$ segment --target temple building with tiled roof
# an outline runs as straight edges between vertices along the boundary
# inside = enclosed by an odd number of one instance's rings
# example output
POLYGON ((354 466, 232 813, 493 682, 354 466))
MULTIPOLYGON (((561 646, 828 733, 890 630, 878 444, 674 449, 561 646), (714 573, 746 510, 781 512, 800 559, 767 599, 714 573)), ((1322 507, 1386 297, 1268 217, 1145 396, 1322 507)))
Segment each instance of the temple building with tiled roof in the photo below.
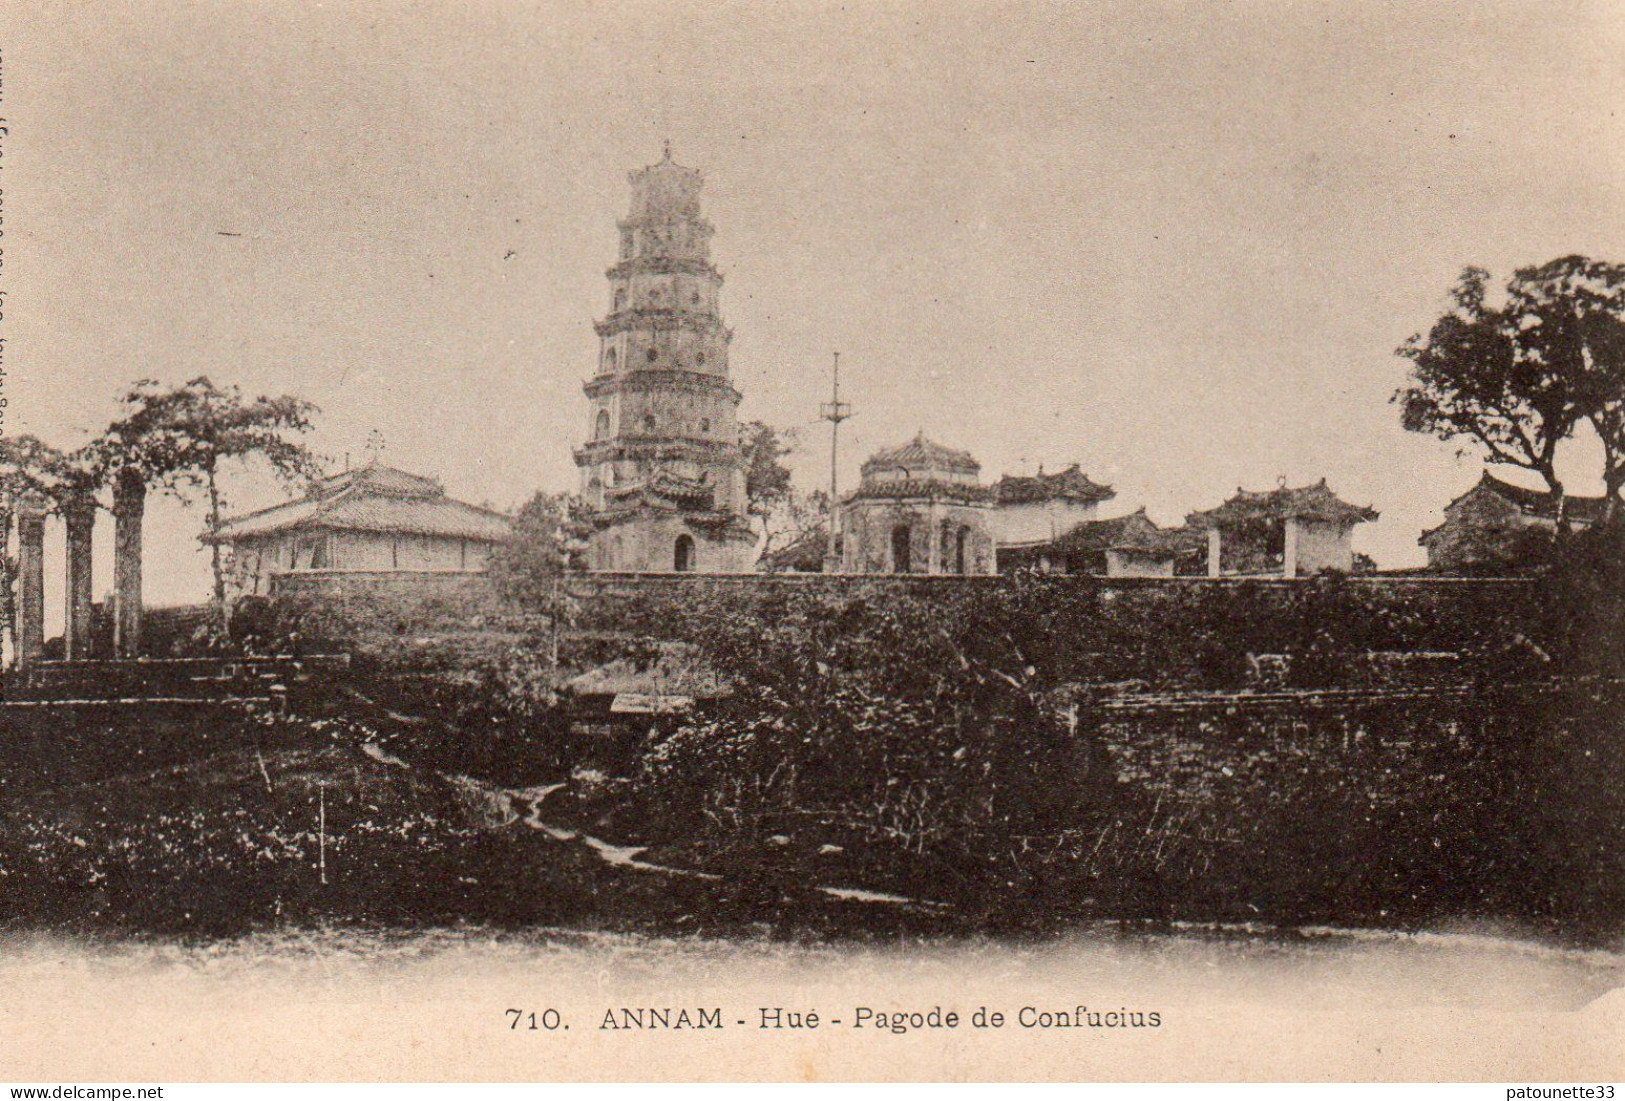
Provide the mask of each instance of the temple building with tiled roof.
MULTIPOLYGON (((1435 572, 1476 574, 1514 572, 1531 563, 1532 540, 1555 531, 1558 524, 1558 502, 1551 494, 1506 482, 1484 471, 1476 484, 1444 507, 1445 522, 1422 533, 1419 542, 1428 554, 1428 569, 1435 572)), ((1572 530, 1585 530, 1599 521, 1605 513, 1606 497, 1567 495, 1563 502, 1563 514, 1572 530)))
POLYGON ((1117 496, 1111 486, 1095 483, 1075 463, 1059 472, 1045 473, 1042 469, 1034 476, 1005 475, 991 487, 994 501, 993 528, 1003 557, 1004 549, 1036 547, 1053 541, 1080 524, 1096 519, 1099 505, 1117 496))
POLYGON ((226 520, 205 540, 225 544, 233 551, 234 572, 244 594, 268 593, 275 575, 293 572, 480 572, 486 570, 493 547, 508 537, 511 520, 499 512, 450 498, 437 481, 376 463, 319 480, 302 498, 226 520))
POLYGON ((1274 575, 1291 577, 1328 571, 1353 572, 1352 530, 1357 524, 1378 519, 1376 510, 1342 501, 1329 489, 1324 478, 1312 485, 1294 488, 1283 485, 1267 491, 1251 492, 1238 488, 1236 494, 1215 509, 1190 513, 1186 526, 1208 533, 1208 575, 1274 575))
POLYGON ((1029 569, 1039 572, 1118 577, 1149 576, 1170 576, 1191 570, 1184 567, 1198 567, 1205 543, 1202 534, 1184 529, 1164 529, 1149 519, 1144 508, 1116 518, 1084 520, 1055 539, 1036 544, 998 547, 999 572, 1029 569))

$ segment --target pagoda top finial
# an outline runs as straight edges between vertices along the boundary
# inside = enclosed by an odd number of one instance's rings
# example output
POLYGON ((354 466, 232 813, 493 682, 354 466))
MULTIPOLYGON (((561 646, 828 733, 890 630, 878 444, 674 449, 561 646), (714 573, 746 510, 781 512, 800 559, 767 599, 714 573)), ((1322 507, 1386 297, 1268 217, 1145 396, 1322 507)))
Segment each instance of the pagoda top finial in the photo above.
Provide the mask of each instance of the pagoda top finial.
POLYGON ((663 156, 662 163, 672 163, 671 143, 669 138, 663 140, 663 156))

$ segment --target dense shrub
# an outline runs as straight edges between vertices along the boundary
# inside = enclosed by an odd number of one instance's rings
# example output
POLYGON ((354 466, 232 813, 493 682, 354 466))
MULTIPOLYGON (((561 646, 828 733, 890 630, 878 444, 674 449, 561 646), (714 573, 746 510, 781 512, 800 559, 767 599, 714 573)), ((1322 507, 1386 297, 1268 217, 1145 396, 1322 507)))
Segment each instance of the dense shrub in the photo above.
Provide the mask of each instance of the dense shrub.
POLYGON ((692 638, 736 686, 736 694, 648 749, 634 783, 642 839, 694 838, 707 857, 731 868, 774 866, 793 877, 826 845, 849 854, 822 866, 848 869, 864 881, 957 901, 970 920, 1026 923, 1061 920, 1081 909, 1123 916, 1414 923, 1470 914, 1578 924, 1618 922, 1622 904, 1620 693, 1608 687, 1500 687, 1547 679, 1575 628, 1506 597, 1520 588, 1453 588, 1446 615, 1425 585, 1409 601, 1331 577, 1295 587, 1236 586, 1094 591, 1088 597, 1038 578, 999 585, 844 592, 795 586, 644 593, 611 609, 619 629, 692 638), (1154 767, 1137 773, 1121 755, 1134 738, 1069 685, 1082 668, 1100 679, 1174 667, 1185 682, 1233 683, 1247 643, 1293 656, 1292 681, 1303 686, 1346 686, 1353 657, 1371 651, 1443 647, 1448 640, 1480 675, 1482 697, 1380 700, 1352 706, 1152 715, 1161 739, 1154 767), (1148 630, 1147 612, 1165 616, 1169 631, 1148 630))
POLYGON ((738 852, 771 840, 799 846, 810 841, 866 854, 867 870, 913 890, 948 891, 967 905, 1011 881, 1024 838, 1053 833, 1109 804, 1111 785, 1103 754, 1048 703, 1043 680, 1016 640, 989 620, 997 604, 969 600, 952 619, 919 602, 848 598, 784 588, 747 610, 724 602, 690 606, 688 623, 735 692, 647 750, 634 781, 640 821, 655 837, 703 836, 716 850, 738 852))

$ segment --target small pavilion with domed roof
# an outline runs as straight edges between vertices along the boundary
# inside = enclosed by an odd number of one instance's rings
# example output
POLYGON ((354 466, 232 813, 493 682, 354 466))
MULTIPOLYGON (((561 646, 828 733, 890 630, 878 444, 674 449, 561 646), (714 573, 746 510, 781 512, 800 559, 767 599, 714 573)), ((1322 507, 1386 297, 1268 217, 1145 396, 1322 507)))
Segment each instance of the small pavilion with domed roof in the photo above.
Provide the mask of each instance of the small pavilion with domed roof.
POLYGON ((879 451, 862 465, 860 486, 841 503, 840 522, 843 572, 866 574, 992 574, 996 572, 995 542, 989 526, 994 494, 979 481, 980 465, 968 452, 946 447, 919 434, 900 446, 879 451))

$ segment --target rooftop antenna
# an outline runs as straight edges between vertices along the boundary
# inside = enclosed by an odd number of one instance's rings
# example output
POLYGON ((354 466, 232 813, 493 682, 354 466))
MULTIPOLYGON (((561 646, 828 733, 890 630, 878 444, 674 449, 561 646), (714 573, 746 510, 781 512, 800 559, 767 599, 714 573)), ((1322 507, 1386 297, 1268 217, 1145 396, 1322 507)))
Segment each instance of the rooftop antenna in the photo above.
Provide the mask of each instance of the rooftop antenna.
POLYGON ((835 573, 837 568, 838 460, 839 424, 853 415, 851 404, 840 401, 839 390, 839 354, 837 350, 833 355, 832 382, 832 396, 830 402, 821 404, 821 418, 829 421, 832 425, 828 535, 825 560, 825 573, 835 573))

